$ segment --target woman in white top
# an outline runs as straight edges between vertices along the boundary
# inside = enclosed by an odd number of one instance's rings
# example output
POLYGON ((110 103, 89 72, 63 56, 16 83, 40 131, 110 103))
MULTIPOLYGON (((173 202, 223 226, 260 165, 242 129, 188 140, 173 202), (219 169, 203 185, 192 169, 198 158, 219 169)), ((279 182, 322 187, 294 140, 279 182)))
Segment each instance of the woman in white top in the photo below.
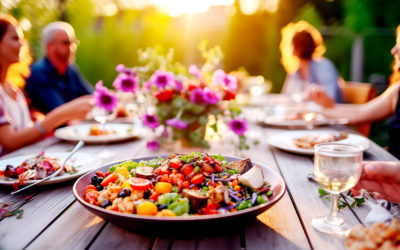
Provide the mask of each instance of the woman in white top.
POLYGON ((7 74, 11 65, 20 62, 20 53, 23 43, 23 34, 16 21, 13 17, 6 15, 0 15, 0 155, 5 152, 14 150, 36 141, 49 132, 71 120, 85 118, 86 114, 92 109, 92 96, 83 96, 61 106, 48 113, 42 121, 34 123, 31 121, 29 111, 23 93, 14 85, 7 81, 7 74))

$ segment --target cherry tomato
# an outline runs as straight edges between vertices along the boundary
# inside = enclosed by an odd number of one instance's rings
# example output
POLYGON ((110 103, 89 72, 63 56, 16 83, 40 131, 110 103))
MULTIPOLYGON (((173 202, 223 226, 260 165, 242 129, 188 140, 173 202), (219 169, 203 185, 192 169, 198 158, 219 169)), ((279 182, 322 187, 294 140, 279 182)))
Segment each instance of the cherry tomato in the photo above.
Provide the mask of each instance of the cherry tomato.
POLYGON ((193 172, 194 168, 191 164, 186 164, 182 167, 181 171, 183 174, 187 176, 188 175, 193 172))
POLYGON ((168 175, 172 172, 169 169, 168 165, 163 165, 159 167, 159 169, 158 167, 156 171, 158 175, 162 175, 166 174, 168 175))
POLYGON ((110 183, 114 183, 119 178, 117 174, 115 173, 113 173, 109 175, 105 178, 104 179, 101 184, 102 186, 106 186, 110 183))
POLYGON ((221 172, 223 171, 223 169, 220 164, 216 163, 215 162, 215 167, 214 167, 216 171, 221 172))
POLYGON ((169 182, 169 175, 168 174, 164 174, 164 176, 163 174, 159 180, 161 182, 169 182))
POLYGON ((96 187, 94 185, 90 185, 86 187, 85 191, 85 195, 90 192, 93 191, 97 191, 96 187))
POLYGON ((199 175, 195 175, 191 180, 191 184, 192 183, 196 185, 198 185, 202 183, 204 179, 204 178, 203 174, 197 174, 199 175))
POLYGON ((203 163, 202 170, 210 174, 213 174, 211 173, 215 172, 215 170, 211 165, 207 163, 203 163))
POLYGON ((106 177, 104 173, 102 171, 98 171, 97 173, 96 171, 96 175, 99 177, 105 178, 106 177))
POLYGON ((131 185, 132 189, 137 190, 145 190, 151 187, 151 181, 147 179, 133 177, 129 179, 129 184, 131 185))
POLYGON ((182 161, 178 158, 173 158, 175 159, 171 159, 169 163, 169 166, 175 169, 179 169, 183 164, 182 161))
POLYGON ((151 194, 149 198, 149 200, 152 200, 156 202, 159 196, 159 193, 155 192, 151 194))
POLYGON ((189 181, 184 181, 182 184, 183 189, 184 188, 188 188, 190 184, 189 181))
POLYGON ((203 157, 203 160, 209 163, 213 163, 214 162, 214 158, 211 156, 206 155, 206 156, 203 157))
POLYGON ((85 201, 86 201, 91 204, 96 204, 98 199, 99 194, 98 192, 93 190, 93 191, 88 192, 85 196, 85 201))

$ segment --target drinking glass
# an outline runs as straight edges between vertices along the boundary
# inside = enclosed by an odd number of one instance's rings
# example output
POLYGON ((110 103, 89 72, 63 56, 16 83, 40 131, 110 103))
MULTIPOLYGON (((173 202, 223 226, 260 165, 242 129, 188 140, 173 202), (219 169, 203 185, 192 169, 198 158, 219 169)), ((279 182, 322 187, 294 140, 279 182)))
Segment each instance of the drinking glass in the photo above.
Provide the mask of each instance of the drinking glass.
MULTIPOLYGON (((96 105, 92 108, 91 112, 91 116, 92 114, 94 120, 100 123, 100 129, 102 130, 106 130, 106 122, 110 121, 116 118, 117 112, 117 108, 116 106, 113 110, 109 111, 103 108, 96 105)), ((107 149, 107 146, 103 146, 106 148, 99 152, 100 158, 106 159, 114 155, 115 153, 107 149)))
POLYGON ((337 216, 338 208, 338 197, 341 192, 351 189, 358 181, 360 177, 362 169, 362 162, 363 156, 361 147, 353 145, 334 143, 324 143, 318 144, 314 147, 315 152, 314 165, 314 174, 316 179, 325 190, 330 193, 331 204, 330 211, 328 216, 311 219, 313 227, 322 232, 333 234, 345 234, 350 230, 350 226, 341 218, 337 216))
POLYGON ((101 124, 101 129, 105 129, 104 127, 106 123, 107 122, 112 120, 116 118, 117 112, 117 108, 112 109, 114 110, 109 111, 101 107, 99 107, 96 105, 95 105, 92 110, 91 113, 93 117, 94 120, 101 124))

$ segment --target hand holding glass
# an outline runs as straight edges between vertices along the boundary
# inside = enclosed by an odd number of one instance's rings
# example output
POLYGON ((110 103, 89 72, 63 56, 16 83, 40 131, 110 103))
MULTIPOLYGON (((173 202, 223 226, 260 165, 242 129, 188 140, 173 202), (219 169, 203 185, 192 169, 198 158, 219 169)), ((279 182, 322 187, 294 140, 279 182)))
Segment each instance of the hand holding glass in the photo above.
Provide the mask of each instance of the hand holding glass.
POLYGON ((314 165, 314 174, 316 179, 326 191, 331 194, 331 202, 330 215, 323 217, 312 219, 312 225, 318 230, 325 233, 336 234, 344 234, 350 230, 350 226, 347 225, 342 218, 337 217, 337 213, 338 209, 337 205, 338 201, 338 195, 342 192, 351 189, 358 181, 360 177, 362 168, 362 148, 358 146, 345 144, 331 143, 325 143, 321 144, 317 144, 314 148, 315 152, 314 165))

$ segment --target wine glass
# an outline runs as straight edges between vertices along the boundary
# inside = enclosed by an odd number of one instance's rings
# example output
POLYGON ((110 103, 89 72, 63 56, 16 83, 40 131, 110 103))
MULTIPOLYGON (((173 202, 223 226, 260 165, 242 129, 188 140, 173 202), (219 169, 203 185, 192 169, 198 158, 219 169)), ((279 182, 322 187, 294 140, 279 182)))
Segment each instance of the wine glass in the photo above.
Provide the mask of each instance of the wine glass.
POLYGON ((362 169, 362 162, 363 156, 361 147, 354 145, 334 143, 324 143, 318 144, 314 147, 315 152, 314 165, 314 174, 316 179, 325 190, 330 193, 331 204, 329 216, 316 218, 312 219, 312 224, 314 228, 324 233, 337 234, 345 234, 350 230, 350 226, 341 218, 337 217, 338 207, 338 195, 342 192, 351 189, 358 181, 360 177, 362 169))
MULTIPOLYGON (((106 122, 110 121, 116 118, 117 112, 117 107, 114 108, 110 111, 96 105, 92 108, 91 115, 92 115, 94 120, 97 121, 100 125, 100 130, 106 130, 106 122)), ((115 153, 105 148, 99 152, 100 157, 106 159, 114 155, 115 153)))
POLYGON ((110 121, 116 118, 117 113, 117 109, 116 107, 114 108, 110 111, 96 105, 95 105, 92 110, 91 113, 93 117, 93 119, 99 123, 100 123, 101 127, 101 129, 105 129, 105 126, 106 122, 110 121))

